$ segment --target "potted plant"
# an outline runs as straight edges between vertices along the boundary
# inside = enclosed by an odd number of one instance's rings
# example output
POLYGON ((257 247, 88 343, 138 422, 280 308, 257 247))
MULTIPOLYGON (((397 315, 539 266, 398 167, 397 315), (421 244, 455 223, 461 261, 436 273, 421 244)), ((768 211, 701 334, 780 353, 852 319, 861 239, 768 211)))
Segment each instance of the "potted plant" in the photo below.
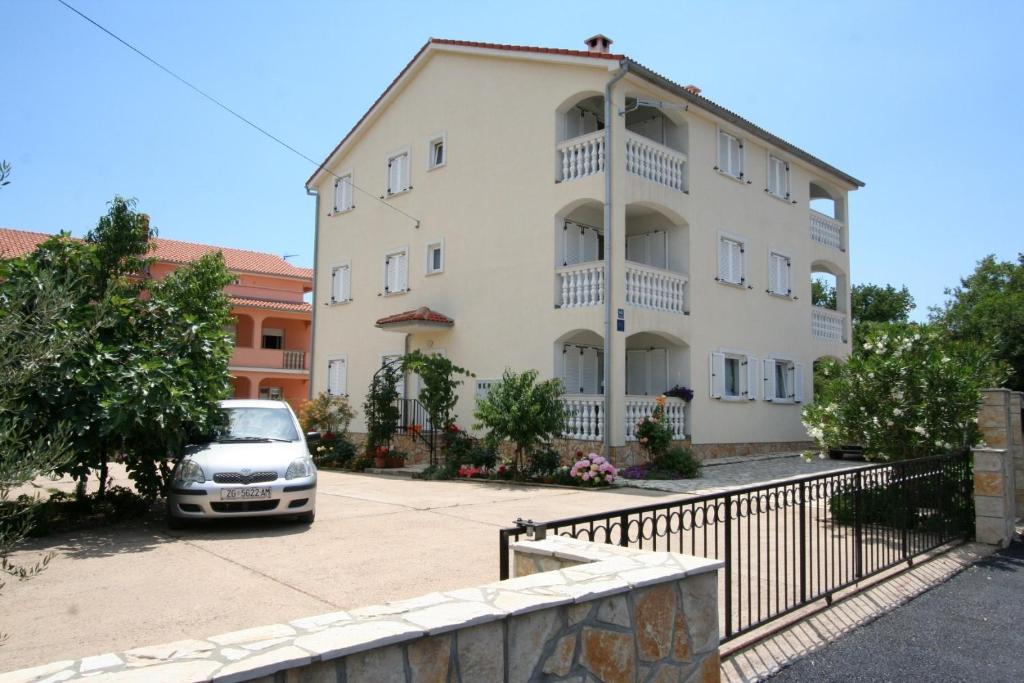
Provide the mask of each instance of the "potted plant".
POLYGON ((378 446, 375 450, 373 455, 374 467, 377 468, 383 468, 388 467, 388 458, 390 447, 388 446, 378 446))
POLYGON ((386 460, 386 466, 389 468, 400 468, 404 466, 407 455, 403 452, 393 448, 387 453, 386 460))

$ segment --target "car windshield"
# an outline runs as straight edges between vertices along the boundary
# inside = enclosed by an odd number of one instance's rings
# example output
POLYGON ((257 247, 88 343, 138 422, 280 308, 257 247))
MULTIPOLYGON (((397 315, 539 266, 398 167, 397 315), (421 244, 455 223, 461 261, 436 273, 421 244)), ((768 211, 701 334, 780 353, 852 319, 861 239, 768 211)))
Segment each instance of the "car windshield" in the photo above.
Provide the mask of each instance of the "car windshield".
POLYGON ((245 407, 232 407, 226 409, 229 424, 217 435, 217 441, 222 442, 245 441, 295 441, 299 440, 291 415, 287 409, 279 408, 245 407))

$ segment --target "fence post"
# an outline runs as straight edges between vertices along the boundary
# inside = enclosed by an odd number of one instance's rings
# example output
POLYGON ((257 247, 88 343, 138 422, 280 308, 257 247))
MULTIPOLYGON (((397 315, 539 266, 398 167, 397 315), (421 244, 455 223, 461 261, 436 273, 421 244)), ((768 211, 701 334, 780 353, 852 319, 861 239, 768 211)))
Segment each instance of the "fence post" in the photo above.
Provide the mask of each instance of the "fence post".
MULTIPOLYGON (((628 535, 628 514, 624 514, 620 516, 620 534, 619 545, 623 547, 627 547, 629 542, 628 535)), ((641 541, 642 546, 642 539, 637 539, 641 541)), ((640 524, 642 527, 642 520, 640 524)))
POLYGON ((863 577, 863 551, 862 546, 863 542, 862 531, 862 474, 861 470, 857 470, 855 479, 854 508, 855 576, 859 579, 863 577))
POLYGON ((799 574, 800 578, 800 593, 801 603, 806 603, 807 599, 807 563, 806 540, 807 536, 806 531, 806 482, 801 481, 800 486, 799 511, 799 551, 798 556, 800 564, 799 574))
POLYGON ((509 532, 505 529, 499 530, 499 579, 503 581, 509 579, 509 544, 508 546, 509 532))
POLYGON ((732 574, 733 565, 732 550, 732 534, 731 495, 727 493, 724 500, 725 520, 725 614, 725 632, 727 638, 732 636, 733 630, 732 603, 733 599, 732 574))
POLYGON ((1006 449, 979 448, 973 449, 974 465, 975 537, 978 542, 1005 547, 1012 541, 1015 530, 1015 484, 1013 454, 1006 449))

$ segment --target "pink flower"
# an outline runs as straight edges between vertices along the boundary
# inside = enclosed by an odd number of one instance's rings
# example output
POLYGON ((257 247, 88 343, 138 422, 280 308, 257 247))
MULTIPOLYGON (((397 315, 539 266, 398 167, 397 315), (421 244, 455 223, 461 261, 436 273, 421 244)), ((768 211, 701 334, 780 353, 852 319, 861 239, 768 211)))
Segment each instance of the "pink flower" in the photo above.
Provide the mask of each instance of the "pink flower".
POLYGON ((584 472, 581 478, 582 478, 583 481, 588 481, 591 477, 590 473, 588 472, 584 472))

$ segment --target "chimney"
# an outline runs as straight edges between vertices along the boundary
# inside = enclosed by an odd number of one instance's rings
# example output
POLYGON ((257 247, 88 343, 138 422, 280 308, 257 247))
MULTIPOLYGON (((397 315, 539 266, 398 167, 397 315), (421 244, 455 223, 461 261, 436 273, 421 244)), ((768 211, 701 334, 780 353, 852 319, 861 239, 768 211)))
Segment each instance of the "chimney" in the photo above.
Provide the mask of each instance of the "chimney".
POLYGON ((610 47, 613 42, 610 38, 602 34, 597 34, 584 41, 588 48, 588 51, 592 53, 607 54, 610 52, 610 47))
POLYGON ((684 87, 684 90, 694 95, 700 95, 701 89, 695 85, 689 84, 684 87))

